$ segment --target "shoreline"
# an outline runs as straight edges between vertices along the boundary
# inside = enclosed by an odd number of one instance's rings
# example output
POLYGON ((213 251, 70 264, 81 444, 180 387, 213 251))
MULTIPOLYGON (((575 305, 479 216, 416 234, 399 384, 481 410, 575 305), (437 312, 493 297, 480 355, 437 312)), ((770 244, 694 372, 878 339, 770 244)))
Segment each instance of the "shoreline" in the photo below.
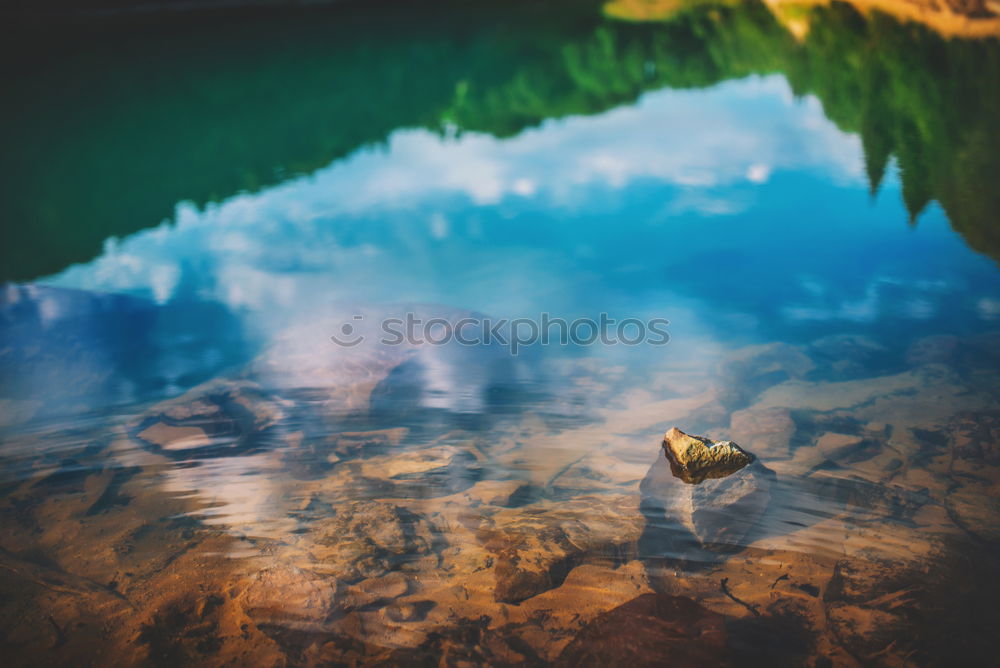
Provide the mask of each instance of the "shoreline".
MULTIPOLYGON (((852 6, 866 16, 874 12, 886 14, 903 22, 919 23, 948 38, 981 39, 1000 36, 1000 3, 996 0, 971 0, 965 7, 957 8, 930 0, 762 0, 782 24, 798 39, 802 40, 809 30, 810 12, 817 7, 827 7, 836 2, 843 2, 852 6)), ((639 22, 664 20, 696 5, 733 5, 743 0, 621 0, 609 0, 603 7, 604 13, 611 18, 639 22)))

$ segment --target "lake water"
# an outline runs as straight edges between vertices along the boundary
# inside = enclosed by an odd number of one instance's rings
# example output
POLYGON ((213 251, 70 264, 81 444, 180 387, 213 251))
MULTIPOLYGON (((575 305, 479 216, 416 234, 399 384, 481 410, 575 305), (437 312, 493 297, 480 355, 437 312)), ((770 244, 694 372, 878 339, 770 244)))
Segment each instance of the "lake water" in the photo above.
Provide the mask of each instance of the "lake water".
POLYGON ((701 1, 674 5, 485 2, 119 14, 25 20, 2 48, 9 103, 0 112, 3 235, 0 312, 0 643, 14 664, 377 665, 661 665, 899 665, 986 664, 993 655, 1000 526, 1000 40, 944 38, 926 27, 839 4, 818 6, 701 1), (757 459, 739 472, 690 485, 670 472, 662 435, 671 428, 737 443, 757 459), (387 341, 409 317, 417 340, 387 341))

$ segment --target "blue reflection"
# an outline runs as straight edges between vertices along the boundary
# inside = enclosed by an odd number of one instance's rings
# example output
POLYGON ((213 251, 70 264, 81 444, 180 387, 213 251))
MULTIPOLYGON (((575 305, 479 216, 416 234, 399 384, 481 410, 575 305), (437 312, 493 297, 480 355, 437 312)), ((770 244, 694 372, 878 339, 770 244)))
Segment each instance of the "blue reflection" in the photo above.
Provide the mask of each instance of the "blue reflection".
MULTIPOLYGON (((673 340, 670 349, 588 350, 584 354, 627 359, 632 366, 716 342, 802 340, 834 332, 865 330, 878 336, 911 338, 921 331, 972 332, 1000 316, 995 267, 963 245, 937 207, 926 212, 915 230, 907 226, 898 177, 889 176, 874 199, 865 182, 860 140, 833 127, 814 98, 794 99, 783 77, 730 82, 705 91, 662 91, 645 95, 638 104, 594 116, 550 121, 506 141, 474 133, 446 138, 423 130, 397 130, 383 150, 363 150, 316 173, 257 193, 240 195, 201 210, 181 203, 173 223, 107 242, 103 255, 40 282, 53 288, 130 295, 146 316, 136 319, 133 306, 98 315, 128 331, 130 347, 95 335, 90 343, 111 361, 102 362, 135 385, 172 393, 252 356, 289 330, 303 331, 309 346, 333 333, 339 319, 362 307, 386 314, 416 303, 468 309, 498 317, 536 317, 543 312, 568 318, 608 313, 614 317, 669 318, 673 340)), ((90 329, 74 325, 75 335, 87 339, 90 329)))

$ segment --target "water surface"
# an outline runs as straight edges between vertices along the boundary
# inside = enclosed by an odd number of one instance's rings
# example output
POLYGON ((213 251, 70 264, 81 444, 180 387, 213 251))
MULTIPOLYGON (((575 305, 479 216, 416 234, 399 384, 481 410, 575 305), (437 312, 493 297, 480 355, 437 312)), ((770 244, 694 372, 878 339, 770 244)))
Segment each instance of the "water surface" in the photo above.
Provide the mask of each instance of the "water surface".
POLYGON ((988 658, 998 534, 999 215, 1000 42, 943 38, 926 28, 839 4, 800 10, 808 30, 761 4, 693 3, 653 23, 610 19, 592 4, 478 4, 474 7, 348 7, 124 18, 46 25, 52 48, 37 49, 35 34, 7 46, 13 104, 0 112, 4 145, 2 346, 0 555, 4 644, 15 661, 218 664, 655 662, 667 651, 693 664, 892 665, 988 658), (480 345, 381 345, 378 323, 410 313, 422 318, 662 318, 670 321, 667 345, 480 345), (660 440, 669 427, 738 443, 757 457, 758 490, 701 524, 681 497, 710 508, 723 496, 667 476, 660 440), (367 339, 357 347, 336 345, 346 323, 367 339))

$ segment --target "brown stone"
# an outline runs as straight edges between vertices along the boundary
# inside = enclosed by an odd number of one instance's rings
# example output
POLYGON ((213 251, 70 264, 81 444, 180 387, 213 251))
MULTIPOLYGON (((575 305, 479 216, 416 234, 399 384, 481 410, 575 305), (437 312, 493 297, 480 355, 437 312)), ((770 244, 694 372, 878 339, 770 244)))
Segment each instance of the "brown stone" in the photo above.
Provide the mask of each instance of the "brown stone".
POLYGON ((556 662, 556 666, 626 666, 630 667, 671 665, 678 666, 728 666, 724 617, 701 606, 689 598, 652 593, 640 596, 599 616, 583 628, 562 652, 556 662))
POLYGON ((674 427, 664 435, 663 446, 675 475, 688 483, 697 484, 708 478, 722 478, 734 473, 753 461, 754 457, 729 440, 715 442, 702 437, 689 435, 674 427))
POLYGON ((655 551, 685 549, 676 545, 663 544, 663 539, 673 543, 684 540, 683 536, 687 531, 702 547, 726 551, 742 545, 746 536, 761 518, 770 503, 771 495, 770 489, 776 474, 757 460, 725 477, 705 478, 699 483, 691 484, 688 479, 678 475, 677 469, 665 452, 652 466, 640 485, 643 511, 647 524, 643 539, 647 548, 655 551))
POLYGON ((308 571, 284 564, 277 563, 257 571, 249 578, 241 603, 243 608, 256 623, 286 622, 290 619, 300 622, 321 623, 331 613, 337 600, 338 582, 334 578, 322 577, 308 571))
POLYGON ((518 603, 562 584, 580 551, 571 543, 564 530, 556 525, 535 531, 497 533, 485 541, 485 548, 496 555, 494 572, 496 580, 494 598, 497 602, 518 603))

